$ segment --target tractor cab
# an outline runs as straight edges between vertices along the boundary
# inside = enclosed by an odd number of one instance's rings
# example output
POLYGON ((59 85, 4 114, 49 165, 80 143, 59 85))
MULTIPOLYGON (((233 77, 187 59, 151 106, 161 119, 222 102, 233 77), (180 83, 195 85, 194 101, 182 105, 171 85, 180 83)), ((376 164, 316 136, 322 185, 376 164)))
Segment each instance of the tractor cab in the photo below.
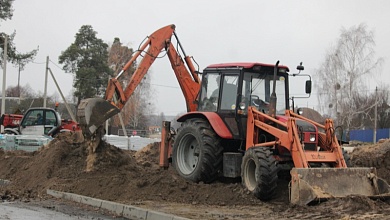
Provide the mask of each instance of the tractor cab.
MULTIPOLYGON (((198 111, 205 112, 214 112, 218 113, 233 135, 233 139, 245 139, 246 133, 246 126, 248 110, 248 106, 253 106, 260 111, 268 114, 274 83, 274 65, 258 63, 228 63, 224 64, 216 64, 208 66, 203 72, 203 76, 198 111)), ((278 97, 276 104, 276 114, 284 114, 285 110, 289 108, 288 67, 284 66, 279 66, 276 78, 275 87, 276 96, 278 97)))
POLYGON ((19 127, 15 128, 6 129, 5 132, 12 134, 35 135, 51 135, 53 131, 61 125, 61 118, 58 112, 53 109, 49 108, 43 108, 39 107, 37 108, 31 108, 27 110, 22 119, 19 127))

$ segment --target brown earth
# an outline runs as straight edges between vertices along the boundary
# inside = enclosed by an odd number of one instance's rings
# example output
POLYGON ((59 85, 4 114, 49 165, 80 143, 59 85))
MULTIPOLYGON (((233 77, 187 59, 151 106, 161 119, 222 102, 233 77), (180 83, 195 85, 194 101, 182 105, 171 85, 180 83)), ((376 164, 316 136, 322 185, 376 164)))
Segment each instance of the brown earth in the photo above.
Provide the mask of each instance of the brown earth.
POLYGON ((363 145, 359 147, 355 148, 355 149, 351 154, 351 160, 354 166, 361 167, 375 167, 377 171, 378 176, 382 177, 390 184, 390 140, 386 140, 381 140, 378 144, 372 145, 366 146, 368 145, 363 145))
MULTIPOLYGON (((261 202, 243 188, 239 180, 227 180, 221 179, 211 184, 196 183, 188 182, 176 174, 172 167, 165 170, 158 167, 159 143, 150 144, 138 152, 123 150, 102 141, 93 153, 93 147, 85 141, 77 141, 75 136, 61 135, 39 150, 31 153, 20 151, 4 151, 0 149, 0 179, 10 180, 11 184, 4 186, 0 186, 0 199, 5 200, 18 200, 27 201, 35 199, 45 199, 49 197, 46 193, 46 189, 50 189, 78 194, 111 201, 138 206, 195 219, 258 219, 262 218, 273 219, 387 219, 390 214, 390 201, 373 200, 360 196, 351 196, 340 199, 334 199, 318 204, 310 206, 301 206, 293 205, 288 202, 288 181, 281 179, 278 188, 278 198, 267 203, 261 202)), ((363 165, 361 161, 371 160, 372 165, 377 166, 379 176, 390 182, 390 140, 377 145, 358 149, 351 154, 352 162, 358 166, 363 165)))

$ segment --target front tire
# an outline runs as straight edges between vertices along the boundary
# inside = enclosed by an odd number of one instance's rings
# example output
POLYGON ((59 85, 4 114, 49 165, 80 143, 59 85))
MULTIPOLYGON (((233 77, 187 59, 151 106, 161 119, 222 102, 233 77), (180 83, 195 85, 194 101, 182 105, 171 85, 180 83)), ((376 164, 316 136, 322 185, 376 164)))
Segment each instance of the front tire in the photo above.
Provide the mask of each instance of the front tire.
POLYGON ((207 120, 198 118, 194 118, 183 122, 181 128, 179 129, 174 142, 172 157, 172 162, 177 172, 185 179, 194 182, 202 182, 209 183, 215 180, 222 168, 222 158, 223 149, 220 145, 220 138, 211 127, 207 120))
POLYGON ((252 148, 246 151, 245 155, 244 155, 241 169, 241 173, 242 181, 243 185, 259 199, 263 201, 267 201, 271 199, 275 196, 277 184, 278 176, 278 169, 277 162, 273 156, 271 149, 267 147, 259 147, 257 148, 252 148))
POLYGON ((345 162, 347 166, 348 167, 352 167, 351 159, 349 153, 343 148, 342 147, 342 151, 345 162))

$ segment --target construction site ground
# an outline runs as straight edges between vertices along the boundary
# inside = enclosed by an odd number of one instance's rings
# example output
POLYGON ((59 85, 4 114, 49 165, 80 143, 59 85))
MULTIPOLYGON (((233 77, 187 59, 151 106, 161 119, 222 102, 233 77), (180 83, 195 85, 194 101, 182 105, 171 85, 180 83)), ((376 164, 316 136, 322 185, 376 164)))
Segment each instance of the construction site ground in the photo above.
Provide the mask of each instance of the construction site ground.
MULTIPOLYGON (((32 201, 36 202, 54 199, 45 193, 47 189, 67 192, 144 208, 193 219, 345 219, 390 219, 390 200, 373 200, 366 197, 353 195, 345 198, 336 198, 320 203, 307 206, 297 206, 289 203, 288 178, 284 177, 279 179, 277 199, 267 202, 260 201, 243 188, 239 179, 222 179, 210 184, 188 182, 175 173, 174 168, 163 169, 158 166, 159 154, 159 143, 150 144, 138 151, 131 151, 123 150, 103 142, 95 149, 76 134, 62 134, 43 147, 38 151, 32 152, 0 150, 0 179, 9 180, 9 184, 0 186, 0 198, 4 201, 32 201)), ((390 182, 390 140, 374 145, 359 146, 350 154, 352 163, 356 166, 372 166, 377 168, 378 176, 390 182)))

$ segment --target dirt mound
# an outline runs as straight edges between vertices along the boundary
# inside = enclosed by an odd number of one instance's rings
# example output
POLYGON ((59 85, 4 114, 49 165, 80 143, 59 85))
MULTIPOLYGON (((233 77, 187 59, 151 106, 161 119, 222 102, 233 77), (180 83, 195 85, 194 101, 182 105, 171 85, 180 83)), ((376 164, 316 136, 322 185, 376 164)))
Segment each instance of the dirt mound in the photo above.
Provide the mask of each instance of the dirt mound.
MULTIPOLYGON (((219 210, 216 219, 231 219, 231 217, 224 217, 223 213, 235 210, 242 213, 243 219, 256 219, 260 217, 279 218, 311 218, 334 219, 357 215, 356 213, 373 213, 382 217, 390 214, 389 203, 378 201, 374 201, 364 197, 353 196, 341 199, 333 199, 317 205, 301 207, 289 204, 288 195, 288 180, 279 180, 278 190, 279 198, 266 203, 260 201, 244 189, 239 180, 231 180, 221 179, 211 184, 196 183, 188 182, 176 174, 173 168, 163 169, 158 166, 159 158, 159 143, 149 144, 138 152, 123 150, 102 141, 95 150, 88 141, 76 141, 72 135, 62 134, 38 151, 30 153, 21 151, 0 151, 0 179, 10 180, 11 184, 0 187, 0 197, 4 200, 42 198, 46 196, 46 189, 50 189, 79 194, 96 198, 129 204, 138 205, 146 204, 150 201, 159 204, 180 204, 168 206, 174 207, 188 205, 193 208, 200 207, 208 207, 214 210, 219 210)), ((380 150, 368 149, 364 150, 365 154, 353 151, 352 160, 357 166, 358 161, 364 161, 373 155, 380 156, 382 162, 374 162, 379 165, 388 164, 389 155, 387 150, 383 150, 383 146, 389 146, 389 142, 381 144, 380 150)), ((387 166, 378 168, 380 176, 389 178, 389 172, 387 166)), ((202 216, 186 216, 200 219, 209 218, 204 211, 202 216)), ((237 213, 233 213, 234 219, 239 219, 237 213)))
POLYGON ((51 189, 69 192, 114 201, 136 201, 155 200, 194 204, 213 204, 217 205, 261 203, 251 195, 245 193, 240 183, 226 183, 218 182, 212 185, 191 183, 186 181, 175 173, 172 168, 165 170, 158 167, 159 143, 150 144, 138 152, 122 150, 105 142, 101 142, 95 152, 91 152, 88 142, 73 143, 68 136, 62 135, 43 147, 38 151, 33 153, 21 152, 1 152, 0 168, 0 178, 9 180, 13 183, 8 186, 0 188, 0 190, 12 192, 14 198, 25 197, 27 191, 29 198, 40 197, 44 196, 46 189, 51 189), (93 154, 93 170, 86 169, 91 161, 91 154, 93 154))
POLYGON ((390 184, 390 140, 386 139, 380 143, 369 145, 365 145, 355 148, 351 155, 351 161, 353 166, 360 167, 375 167, 379 176, 383 178, 390 184))

